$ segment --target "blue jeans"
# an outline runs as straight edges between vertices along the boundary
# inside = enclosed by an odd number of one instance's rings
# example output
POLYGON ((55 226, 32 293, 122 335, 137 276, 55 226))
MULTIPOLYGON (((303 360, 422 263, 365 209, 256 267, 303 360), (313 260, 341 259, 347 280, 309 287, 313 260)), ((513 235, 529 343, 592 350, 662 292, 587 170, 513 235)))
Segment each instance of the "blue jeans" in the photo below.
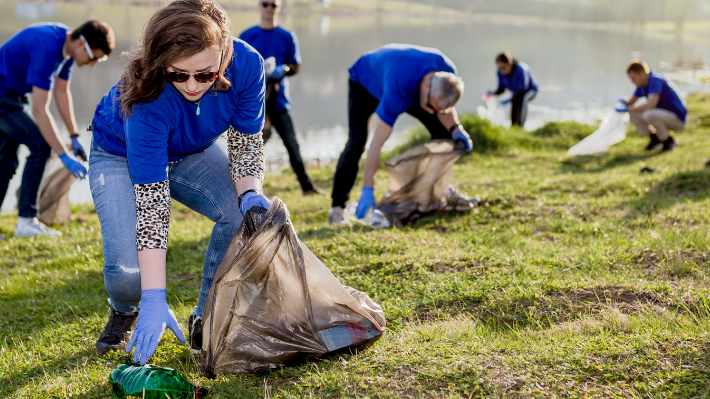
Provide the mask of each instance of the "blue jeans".
MULTIPOLYGON (((136 243, 136 215, 134 189, 127 158, 108 153, 92 141, 89 165, 89 177, 92 196, 100 222, 103 239, 104 266, 103 271, 106 290, 115 309, 121 313, 139 311, 141 285, 136 243)), ((239 209, 237 194, 231 179, 226 140, 220 139, 204 152, 187 156, 170 168, 169 183, 172 198, 215 222, 203 264, 202 281, 197 305, 193 313, 201 316, 216 272, 231 242, 242 222, 243 217, 239 209)))
POLYGON ((35 217, 37 213, 38 192, 46 163, 50 156, 51 148, 42 135, 37 125, 25 108, 25 104, 19 96, 0 96, 0 206, 5 198, 9 183, 16 171, 19 164, 17 155, 20 143, 25 145, 30 149, 30 154, 27 158, 22 178, 18 201, 18 211, 20 217, 35 217))

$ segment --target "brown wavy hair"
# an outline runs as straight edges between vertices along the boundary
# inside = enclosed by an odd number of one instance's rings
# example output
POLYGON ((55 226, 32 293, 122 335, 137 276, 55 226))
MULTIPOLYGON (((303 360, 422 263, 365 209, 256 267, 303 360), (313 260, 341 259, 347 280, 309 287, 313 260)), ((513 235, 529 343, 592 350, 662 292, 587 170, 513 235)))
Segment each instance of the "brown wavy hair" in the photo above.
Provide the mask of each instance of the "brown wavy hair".
POLYGON ((213 88, 218 91, 227 91, 232 84, 223 75, 233 55, 233 45, 229 19, 224 9, 213 0, 176 0, 157 11, 146 24, 138 49, 124 54, 130 61, 122 76, 119 88, 122 113, 126 117, 130 116, 136 104, 155 101, 163 91, 166 83, 164 72, 168 66, 197 54, 208 48, 214 49, 223 55, 218 79, 214 83, 213 88))

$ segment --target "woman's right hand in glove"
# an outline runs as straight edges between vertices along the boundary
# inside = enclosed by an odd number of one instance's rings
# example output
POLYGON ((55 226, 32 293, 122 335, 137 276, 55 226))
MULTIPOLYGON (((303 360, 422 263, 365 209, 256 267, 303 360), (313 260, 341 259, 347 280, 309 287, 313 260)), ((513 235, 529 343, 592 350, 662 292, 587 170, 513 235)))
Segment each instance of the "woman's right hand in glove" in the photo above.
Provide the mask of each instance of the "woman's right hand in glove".
POLYGON ((135 329, 128 344, 126 352, 130 353, 131 349, 135 346, 133 361, 142 365, 153 355, 162 337, 166 327, 170 328, 181 343, 186 342, 178 324, 174 314, 167 302, 165 289, 150 289, 141 291, 141 305, 138 318, 135 329))

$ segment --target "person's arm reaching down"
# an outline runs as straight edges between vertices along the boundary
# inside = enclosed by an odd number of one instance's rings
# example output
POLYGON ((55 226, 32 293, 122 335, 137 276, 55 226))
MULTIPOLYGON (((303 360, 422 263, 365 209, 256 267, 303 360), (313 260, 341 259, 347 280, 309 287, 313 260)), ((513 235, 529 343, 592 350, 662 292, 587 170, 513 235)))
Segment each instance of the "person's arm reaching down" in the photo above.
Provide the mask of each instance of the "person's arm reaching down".
POLYGON ((186 342, 174 314, 167 303, 166 292, 166 261, 170 212, 170 193, 168 179, 156 183, 140 184, 134 184, 134 192, 136 200, 137 221, 136 226, 136 241, 141 282, 141 308, 135 330, 127 348, 128 354, 135 345, 134 362, 144 364, 153 354, 161 339, 166 327, 171 329, 180 342, 186 342))
POLYGON ((86 168, 67 153, 66 148, 60 138, 57 127, 54 120, 49 111, 49 105, 52 97, 49 91, 34 86, 32 92, 32 114, 44 139, 60 158, 67 169, 71 171, 74 176, 82 179, 86 176, 87 172, 86 168))
POLYGON ((258 207, 268 209, 270 204, 268 200, 262 193, 262 186, 265 173, 265 160, 263 152, 263 142, 262 133, 250 134, 242 134, 231 127, 228 131, 228 148, 230 164, 230 170, 233 183, 237 193, 241 197, 240 206, 241 212, 245 215, 251 208, 258 207))
POLYGON ((72 95, 70 88, 70 81, 65 79, 55 78, 54 95, 58 111, 68 130, 72 139, 72 147, 74 156, 83 156, 84 160, 87 160, 85 151, 79 140, 77 126, 74 112, 72 95))
POLYGON ((382 121, 375 113, 376 121, 376 126, 374 132, 373 139, 368 150, 364 169, 363 186, 362 192, 358 202, 356 213, 357 218, 364 218, 370 207, 375 207, 374 186, 375 176, 379 166, 382 147, 393 131, 393 127, 382 121))

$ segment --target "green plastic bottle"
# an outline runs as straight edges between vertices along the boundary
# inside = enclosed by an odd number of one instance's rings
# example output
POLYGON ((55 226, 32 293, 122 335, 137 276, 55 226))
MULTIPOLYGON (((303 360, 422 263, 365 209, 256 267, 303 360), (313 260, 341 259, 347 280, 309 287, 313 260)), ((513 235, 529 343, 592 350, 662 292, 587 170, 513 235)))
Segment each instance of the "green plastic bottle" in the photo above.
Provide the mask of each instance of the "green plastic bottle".
POLYGON ((136 364, 123 364, 114 370, 109 376, 109 380, 112 385, 114 398, 120 398, 131 396, 148 399, 193 399, 206 397, 208 392, 205 387, 195 387, 184 377, 172 369, 147 364, 143 366, 136 364))

